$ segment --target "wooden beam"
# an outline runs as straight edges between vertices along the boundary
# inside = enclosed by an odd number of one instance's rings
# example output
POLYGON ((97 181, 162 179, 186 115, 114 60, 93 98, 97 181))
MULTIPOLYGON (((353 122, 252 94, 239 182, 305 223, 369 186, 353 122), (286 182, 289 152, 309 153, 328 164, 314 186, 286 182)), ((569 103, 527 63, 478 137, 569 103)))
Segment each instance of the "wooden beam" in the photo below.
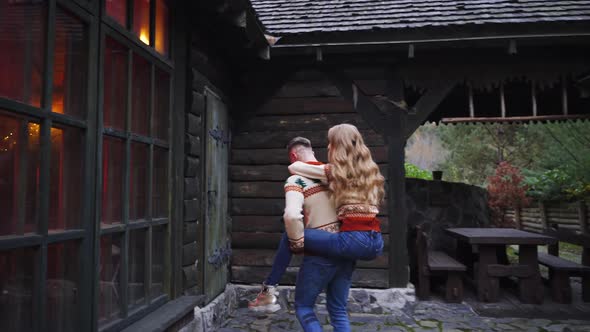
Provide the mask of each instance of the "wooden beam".
POLYGON ((384 135, 389 131, 388 125, 390 121, 390 115, 385 113, 378 107, 373 99, 365 96, 352 79, 341 73, 331 70, 325 70, 324 72, 329 80, 334 84, 344 98, 352 101, 353 107, 371 127, 372 129, 381 134, 384 135))
POLYGON ((443 118, 440 122, 444 124, 461 123, 491 122, 517 122, 540 121, 552 121, 569 120, 586 119, 590 119, 590 115, 584 115, 581 114, 577 115, 555 115, 533 116, 528 116, 508 117, 504 118, 500 117, 478 117, 472 118, 468 117, 450 118, 443 118))
POLYGON ((447 81, 445 82, 441 82, 426 91, 426 92, 418 101, 414 106, 408 117, 408 123, 406 128, 406 138, 410 137, 415 131, 430 115, 446 97, 455 86, 457 82, 455 81, 447 81))

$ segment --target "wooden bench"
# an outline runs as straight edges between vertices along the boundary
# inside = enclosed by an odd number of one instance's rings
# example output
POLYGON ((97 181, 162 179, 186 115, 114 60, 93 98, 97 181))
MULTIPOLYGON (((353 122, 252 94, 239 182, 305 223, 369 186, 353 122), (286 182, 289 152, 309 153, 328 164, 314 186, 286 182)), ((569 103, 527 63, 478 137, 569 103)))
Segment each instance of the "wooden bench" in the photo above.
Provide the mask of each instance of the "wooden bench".
POLYGON ((590 267, 586 266, 561 258, 556 255, 542 253, 538 253, 539 264, 546 266, 549 270, 549 280, 551 287, 551 291, 553 300, 559 303, 571 303, 572 299, 572 292, 569 278, 575 276, 582 277, 583 301, 586 302, 590 302, 590 273, 590 267))
POLYGON ((446 276, 445 300, 448 302, 461 302, 463 298, 463 283, 462 278, 463 274, 466 270, 466 266, 456 260, 442 251, 432 251, 428 249, 428 236, 420 226, 416 226, 416 240, 417 272, 418 276, 417 295, 420 300, 427 300, 430 295, 430 276, 435 275, 439 275, 446 276))

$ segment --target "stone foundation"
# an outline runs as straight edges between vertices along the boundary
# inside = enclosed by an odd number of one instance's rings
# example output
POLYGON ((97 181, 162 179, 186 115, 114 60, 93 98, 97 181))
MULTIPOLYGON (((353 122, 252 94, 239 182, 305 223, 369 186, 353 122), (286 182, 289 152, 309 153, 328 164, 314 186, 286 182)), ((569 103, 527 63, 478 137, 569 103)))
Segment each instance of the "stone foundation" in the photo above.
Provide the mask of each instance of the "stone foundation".
MULTIPOLYGON (((223 293, 205 307, 196 307, 194 311, 194 320, 179 331, 184 332, 204 332, 215 331, 221 327, 235 310, 239 308, 246 308, 248 301, 254 299, 260 290, 260 286, 255 286, 228 284, 223 293)), ((375 289, 363 289, 355 288, 350 290, 348 305, 348 312, 353 313, 387 314, 403 315, 404 310, 416 302, 415 293, 413 285, 409 284, 407 288, 375 289)), ((282 308, 290 311, 294 311, 295 286, 278 286, 279 302, 282 308)), ((316 308, 317 313, 326 313, 326 299, 323 292, 318 298, 316 308)))

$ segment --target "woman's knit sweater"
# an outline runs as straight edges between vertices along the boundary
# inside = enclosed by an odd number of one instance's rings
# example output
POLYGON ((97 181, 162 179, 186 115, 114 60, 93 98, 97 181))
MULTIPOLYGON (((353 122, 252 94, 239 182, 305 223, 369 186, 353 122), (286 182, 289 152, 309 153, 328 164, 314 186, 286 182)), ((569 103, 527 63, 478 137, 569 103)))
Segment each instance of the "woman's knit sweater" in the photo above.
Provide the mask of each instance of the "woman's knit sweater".
MULTIPOLYGON (((345 203, 337 208, 337 212, 338 218, 342 223, 340 230, 341 232, 350 231, 380 231, 380 222, 376 217, 379 212, 378 207, 362 201, 354 200, 347 200, 345 196, 345 203)), ((327 184, 332 180, 330 164, 322 164, 316 165, 300 162, 295 162, 289 166, 290 173, 303 176, 307 178, 320 180, 322 184, 327 184)))

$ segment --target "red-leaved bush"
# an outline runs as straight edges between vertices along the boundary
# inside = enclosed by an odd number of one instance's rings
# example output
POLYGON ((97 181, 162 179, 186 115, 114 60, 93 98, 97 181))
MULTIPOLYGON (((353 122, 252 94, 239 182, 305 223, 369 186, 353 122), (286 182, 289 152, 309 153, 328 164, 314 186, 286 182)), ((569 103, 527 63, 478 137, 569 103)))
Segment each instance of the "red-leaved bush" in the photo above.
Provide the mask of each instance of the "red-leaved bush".
POLYGON ((525 207, 529 204, 529 198, 526 197, 527 186, 523 183, 523 177, 518 168, 503 160, 497 167, 494 175, 488 178, 488 184, 487 188, 489 196, 488 203, 492 213, 492 223, 497 227, 515 227, 514 221, 506 216, 507 209, 513 209, 525 207))

